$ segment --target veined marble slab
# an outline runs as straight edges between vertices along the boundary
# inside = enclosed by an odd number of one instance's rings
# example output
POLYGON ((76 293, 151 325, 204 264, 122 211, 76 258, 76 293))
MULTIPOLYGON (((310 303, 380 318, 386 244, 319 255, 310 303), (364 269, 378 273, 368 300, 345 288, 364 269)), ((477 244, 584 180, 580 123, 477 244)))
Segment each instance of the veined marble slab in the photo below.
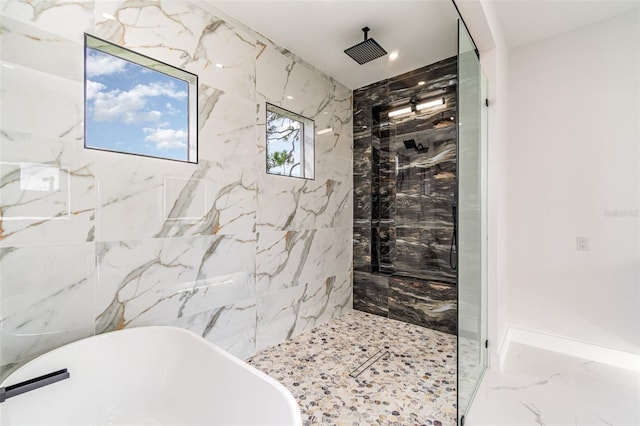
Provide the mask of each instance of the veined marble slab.
POLYGON ((0 77, 0 125, 2 129, 28 133, 36 133, 49 138, 55 137, 81 141, 84 133, 82 125, 84 117, 83 81, 70 79, 39 71, 16 64, 0 61, 1 72, 0 77))
POLYGON ((351 270, 351 259, 352 253, 350 228, 328 228, 315 230, 299 231, 266 231, 258 233, 256 260, 257 294, 274 293, 284 289, 299 286, 309 282, 323 281, 339 272, 343 273, 351 270))
POLYGON ((303 284, 276 292, 267 294, 258 298, 258 321, 256 350, 261 350, 293 337, 338 316, 352 309, 352 303, 351 276, 350 275, 330 276, 323 280, 310 281, 303 284))
MULTIPOLYGON (((3 34, 0 40, 0 48, 2 52, 2 60, 9 64, 13 64, 76 81, 82 81, 84 77, 84 47, 82 43, 82 34, 73 34, 72 39, 65 35, 57 34, 43 29, 34 22, 15 19, 3 14, 0 18, 0 26, 3 34), (52 58, 64 58, 64 60, 52 60, 52 58), (23 54, 30 51, 28 55, 23 54)), ((12 9, 11 2, 5 2, 5 9, 12 9)))
POLYGON ((96 301, 96 332, 112 331, 124 327, 166 323, 184 315, 193 315, 234 301, 255 297, 253 284, 255 241, 252 233, 244 236, 195 237, 187 238, 155 239, 127 242, 99 243, 97 249, 99 286, 96 301))
POLYGON ((33 0, 5 0, 0 3, 1 14, 21 21, 29 22, 41 29, 81 43, 85 32, 90 32, 94 25, 94 10, 97 0, 67 0, 61 1, 33 0))
POLYGON ((220 163, 201 160, 197 165, 101 152, 96 154, 98 185, 98 226, 97 241, 106 241, 179 236, 224 234, 252 231, 255 223, 255 170, 248 168, 228 168, 220 163), (120 167, 115 171, 112 166, 115 156, 120 157, 120 167))
POLYGON ((354 227, 354 267, 359 271, 354 286, 354 306, 359 309, 454 333, 456 324, 450 318, 455 315, 456 295, 448 286, 456 280, 456 273, 450 264, 453 225, 452 206, 455 201, 456 173, 456 127, 454 122, 456 107, 456 58, 452 57, 439 62, 381 82, 356 90, 354 96, 354 227), (391 119, 387 116, 391 103, 408 103, 412 96, 421 96, 427 99, 442 96, 445 100, 445 107, 391 119), (439 292, 425 280, 442 282, 447 291, 439 292), (369 271, 382 274, 368 276, 369 271), (399 274, 402 278, 388 278, 399 274))
POLYGON ((208 4, 185 0, 96 1, 72 0, 5 0, 0 3, 2 61, 0 65, 0 232, 3 345, 0 362, 4 371, 38 353, 84 336, 129 326, 168 324, 189 328, 242 358, 253 354, 259 345, 279 343, 292 330, 293 335, 336 316, 351 307, 352 236, 352 122, 351 91, 261 35, 228 17, 218 16, 208 4), (83 36, 86 32, 199 75, 199 158, 196 164, 84 149, 83 36), (277 178, 276 184, 265 172, 265 102, 281 105, 313 118, 317 129, 332 128, 331 132, 316 136, 315 180, 277 178))
POLYGON ((10 364, 28 359, 61 345, 94 334, 93 309, 96 287, 95 283, 94 246, 91 242, 76 244, 44 244, 40 246, 0 248, 0 341, 0 369, 10 364))
POLYGON ((511 343, 502 370, 491 369, 486 372, 466 419, 466 424, 471 426, 552 425, 575 425, 580 426, 603 425, 640 425, 640 373, 516 343, 511 343))
POLYGON ((155 1, 148 0, 134 2, 120 1, 96 2, 96 36, 124 45, 138 52, 199 75, 200 82, 250 100, 255 100, 255 61, 256 41, 250 34, 227 23, 192 2, 184 1, 155 1))
POLYGON ((95 185, 93 155, 74 140, 47 137, 39 134, 31 134, 0 129, 0 246, 70 242, 89 242, 94 240, 95 222, 95 185))

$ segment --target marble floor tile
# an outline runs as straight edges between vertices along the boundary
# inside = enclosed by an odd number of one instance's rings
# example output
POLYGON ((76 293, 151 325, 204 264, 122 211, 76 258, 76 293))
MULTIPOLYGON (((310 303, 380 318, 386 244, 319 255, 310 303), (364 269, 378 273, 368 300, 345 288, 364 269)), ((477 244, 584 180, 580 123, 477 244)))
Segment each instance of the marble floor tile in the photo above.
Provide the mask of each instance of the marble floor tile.
POLYGON ((456 408, 456 336, 357 311, 352 311, 279 345, 262 351, 248 360, 250 364, 278 380, 290 390, 299 403, 305 425, 319 424, 328 425, 422 425, 449 426, 455 424, 456 408))
POLYGON ((526 426, 530 425, 553 426, 598 426, 602 425, 631 426, 640 425, 640 373, 515 343, 511 343, 502 371, 487 370, 466 420, 466 426, 526 426))

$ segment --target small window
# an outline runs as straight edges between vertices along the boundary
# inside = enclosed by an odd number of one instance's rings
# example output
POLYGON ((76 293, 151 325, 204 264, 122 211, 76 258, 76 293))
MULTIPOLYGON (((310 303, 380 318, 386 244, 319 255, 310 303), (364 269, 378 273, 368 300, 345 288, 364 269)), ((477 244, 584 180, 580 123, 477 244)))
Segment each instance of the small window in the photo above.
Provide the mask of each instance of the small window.
POLYGON ((314 121, 307 118, 271 104, 266 103, 266 173, 309 179, 314 179, 314 121))
POLYGON ((197 75, 192 74, 85 33, 85 148, 132 154, 188 162, 197 164, 197 75))

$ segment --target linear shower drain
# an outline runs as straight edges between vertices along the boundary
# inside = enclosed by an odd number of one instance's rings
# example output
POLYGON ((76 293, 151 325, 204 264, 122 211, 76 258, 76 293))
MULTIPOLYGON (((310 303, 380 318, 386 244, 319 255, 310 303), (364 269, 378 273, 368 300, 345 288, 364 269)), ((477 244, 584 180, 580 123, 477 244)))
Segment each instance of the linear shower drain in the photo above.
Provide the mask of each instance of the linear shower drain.
POLYGON ((356 378, 359 376, 372 366, 375 363, 386 355, 389 355, 388 346, 380 349, 349 373, 349 377, 356 378))

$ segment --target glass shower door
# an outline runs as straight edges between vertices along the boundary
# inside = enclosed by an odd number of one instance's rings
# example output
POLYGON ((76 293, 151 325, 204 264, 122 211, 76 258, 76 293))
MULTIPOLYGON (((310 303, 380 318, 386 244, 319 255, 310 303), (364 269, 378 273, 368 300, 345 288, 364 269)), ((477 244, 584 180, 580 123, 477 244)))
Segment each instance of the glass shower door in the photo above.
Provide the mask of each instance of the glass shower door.
POLYGON ((458 188, 457 207, 458 229, 458 281, 458 423, 464 425, 464 419, 487 365, 486 334, 486 144, 485 131, 486 109, 484 105, 486 97, 486 80, 483 76, 474 44, 462 22, 458 21, 458 188))

